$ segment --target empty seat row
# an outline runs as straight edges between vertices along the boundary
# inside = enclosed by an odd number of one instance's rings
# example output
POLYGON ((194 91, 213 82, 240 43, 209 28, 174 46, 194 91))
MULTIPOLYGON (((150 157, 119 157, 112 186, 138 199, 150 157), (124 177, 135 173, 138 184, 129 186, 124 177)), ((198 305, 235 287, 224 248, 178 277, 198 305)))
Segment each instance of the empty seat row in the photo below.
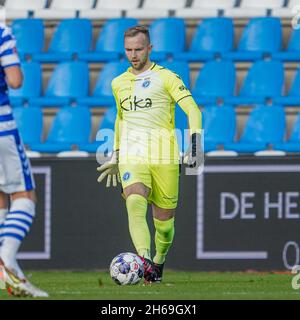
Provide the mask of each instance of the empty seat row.
POLYGON ((72 103, 77 103, 92 106, 108 106, 113 104, 114 100, 111 89, 111 80, 125 71, 128 66, 127 62, 111 62, 105 65, 100 73, 94 89, 93 94, 89 97, 89 72, 88 65, 84 62, 65 62, 57 65, 48 82, 44 95, 42 95, 42 73, 40 64, 33 62, 28 62, 21 66, 24 77, 24 81, 22 87, 18 89, 9 89, 10 103, 14 106, 24 104, 31 104, 37 106, 57 107, 72 103))
MULTIPOLYGON (((281 21, 277 18, 268 17, 266 18, 254 18, 249 21, 243 32, 236 48, 234 48, 235 37, 233 20, 229 18, 211 18, 202 20, 196 28, 190 44, 187 49, 185 23, 183 19, 175 18, 164 18, 155 20, 149 27, 153 50, 151 56, 152 60, 157 61, 168 59, 182 60, 191 62, 204 61, 215 58, 220 58, 238 61, 250 61, 270 57, 274 57, 286 61, 300 61, 300 29, 292 31, 287 49, 282 51, 282 32, 281 21)), ((135 18, 108 19, 99 34, 94 48, 92 48, 92 25, 89 19, 67 19, 60 22, 52 37, 47 51, 43 51, 44 47, 44 25, 41 19, 25 19, 15 20, 12 24, 12 31, 16 38, 18 50, 21 59, 45 62, 56 62, 74 59, 92 62, 104 62, 124 58, 124 33, 126 29, 139 23, 135 18)))
MULTIPOLYGON (((194 85, 191 89, 190 78, 190 70, 188 64, 182 61, 165 61, 160 64, 177 73, 191 90, 198 105, 217 104, 249 105, 259 103, 277 103, 287 106, 300 106, 300 68, 298 68, 291 86, 286 94, 284 90, 285 79, 283 63, 279 60, 257 61, 251 66, 243 81, 241 88, 237 94, 236 89, 237 85, 235 65, 232 61, 222 60, 213 60, 204 64, 197 76, 194 85)), ((30 104, 31 105, 46 107, 57 107, 69 104, 78 104, 93 107, 103 107, 115 104, 111 89, 111 80, 124 72, 130 66, 126 61, 120 62, 108 62, 99 73, 94 86, 90 92, 89 68, 87 63, 78 61, 75 62, 64 62, 57 65, 50 77, 43 95, 42 90, 42 74, 40 64, 35 62, 27 62, 22 65, 24 80, 22 87, 18 89, 9 89, 10 103, 14 106, 30 104)))
POLYGON ((300 152, 300 112, 296 117, 290 134, 287 137, 285 114, 284 110, 280 105, 272 106, 258 105, 253 109, 249 115, 240 137, 236 137, 236 118, 234 110, 231 106, 213 107, 205 108, 203 111, 204 133, 204 148, 206 152, 218 150, 234 151, 240 153, 253 153, 266 150, 275 150, 287 152, 300 152))
POLYGON ((4 5, 7 12, 6 13, 8 19, 13 19, 31 16, 47 19, 61 19, 72 18, 78 16, 93 19, 102 19, 125 16, 149 19, 174 15, 178 17, 191 18, 206 17, 217 16, 221 14, 231 17, 243 17, 264 16, 271 13, 272 15, 290 17, 292 16, 291 10, 295 5, 299 4, 299 0, 266 0, 262 1, 258 0, 195 0, 191 1, 183 0, 166 0, 162 1, 158 0, 128 0, 124 1, 120 0, 54 0, 50 1, 44 0, 6 0, 4 5))
MULTIPOLYGON (((206 107, 203 111, 204 145, 205 152, 222 149, 225 150, 235 151, 239 153, 250 153, 270 149, 287 151, 292 152, 300 152, 300 113, 296 119, 292 131, 288 138, 285 141, 286 129, 285 112, 281 106, 272 106, 258 105, 251 112, 243 129, 241 137, 236 137, 236 118, 235 109, 228 105, 223 107, 215 106, 206 107)), ((50 153, 55 153, 63 151, 70 151, 76 149, 89 152, 111 152, 113 147, 114 125, 116 113, 116 107, 109 108, 100 123, 96 137, 92 142, 90 142, 91 130, 91 114, 89 109, 84 107, 71 107, 67 106, 59 110, 53 121, 47 137, 43 143, 41 139, 43 131, 43 117, 41 109, 33 107, 27 108, 14 108, 14 116, 18 124, 22 138, 28 149, 35 151, 50 153)), ((186 123, 176 122, 176 127, 181 130, 186 129, 186 123)), ((184 151, 184 145, 180 148, 184 151)), ((175 111, 178 112, 179 108, 175 111)))
MULTIPOLYGON (((15 20, 12 24, 12 29, 17 41, 17 46, 21 59, 31 59, 42 62, 54 62, 73 59, 77 59, 95 62, 100 62, 120 59, 124 54, 124 33, 126 29, 138 24, 137 19, 112 19, 107 21, 99 35, 94 50, 91 50, 92 38, 92 24, 90 20, 86 19, 67 19, 62 21, 58 26, 52 37, 49 47, 47 51, 43 51, 44 45, 44 25, 42 20, 38 19, 21 19, 15 20)), ((163 28, 159 22, 153 24, 152 30, 154 34, 153 41, 157 51, 161 52, 160 37, 154 36, 163 28)), ((183 20, 178 21, 169 23, 172 32, 179 22, 183 26, 183 20)), ((185 40, 181 38, 181 42, 185 40)), ((171 39, 166 41, 170 42, 171 39)))
MULTIPOLYGON (((124 58, 124 33, 126 29, 138 24, 137 19, 124 19, 108 20, 100 33, 94 49, 95 50, 91 50, 92 36, 92 25, 90 20, 86 19, 67 19, 62 21, 54 33, 47 51, 43 51, 44 45, 44 28, 43 21, 39 19, 27 19, 15 20, 12 25, 12 31, 16 38, 18 51, 21 59, 30 60, 34 60, 42 62, 54 62, 75 59, 92 62, 104 62, 124 58)), ((185 41, 185 33, 184 20, 180 19, 169 19, 155 20, 150 27, 150 32, 154 48, 153 50, 152 59, 157 60, 163 60, 168 55, 174 52, 180 52, 183 48, 185 41)))

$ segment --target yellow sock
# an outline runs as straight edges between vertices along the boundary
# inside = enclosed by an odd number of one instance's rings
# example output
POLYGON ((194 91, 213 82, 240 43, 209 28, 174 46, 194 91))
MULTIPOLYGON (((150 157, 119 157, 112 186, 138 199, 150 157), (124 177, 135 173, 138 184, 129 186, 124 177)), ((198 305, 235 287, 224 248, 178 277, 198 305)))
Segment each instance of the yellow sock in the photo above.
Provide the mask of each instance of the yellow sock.
POLYGON ((138 194, 132 194, 127 197, 126 201, 126 205, 128 213, 129 229, 132 240, 138 254, 146 258, 151 259, 150 252, 150 248, 151 240, 150 233, 146 219, 147 207, 148 204, 146 199, 142 196, 138 194))
POLYGON ((174 216, 173 218, 164 221, 160 220, 154 218, 154 225, 156 230, 155 237, 156 254, 153 260, 155 263, 160 264, 164 263, 168 251, 172 244, 175 232, 174 220, 174 216))

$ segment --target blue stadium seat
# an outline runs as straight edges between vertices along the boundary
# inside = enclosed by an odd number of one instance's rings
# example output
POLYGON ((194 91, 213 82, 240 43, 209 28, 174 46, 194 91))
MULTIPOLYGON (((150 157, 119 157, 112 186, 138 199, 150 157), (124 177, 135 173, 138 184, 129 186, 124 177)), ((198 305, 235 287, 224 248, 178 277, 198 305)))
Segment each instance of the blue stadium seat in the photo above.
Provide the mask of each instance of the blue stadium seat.
POLYGON ((104 62, 109 61, 116 60, 123 56, 124 56, 124 32, 129 28, 138 24, 138 20, 131 18, 118 18, 116 19, 111 19, 106 21, 101 32, 99 34, 96 44, 95 50, 90 52, 80 53, 78 56, 80 60, 88 61, 93 62, 104 62))
MULTIPOLYGON (((274 98, 275 103, 281 104, 285 106, 300 106, 300 68, 299 66, 295 75, 293 82, 287 95, 285 96, 281 96, 274 98)), ((277 93, 280 94, 280 92, 277 93)))
POLYGON ((33 62, 26 62, 22 63, 21 67, 23 75, 23 83, 21 88, 17 89, 13 89, 9 88, 9 94, 10 104, 14 106, 17 105, 21 105, 28 102, 28 99, 40 96, 42 91, 42 78, 41 67, 39 63, 33 62))
POLYGON ((214 60, 206 63, 200 71, 195 83, 192 93, 194 98, 197 103, 202 105, 207 104, 213 104, 222 102, 225 99, 233 95, 235 86, 236 78, 235 65, 230 61, 220 61, 214 60))
POLYGON ((184 51, 185 47, 186 36, 185 31, 185 24, 184 19, 180 18, 161 18, 155 20, 150 26, 149 30, 150 34, 151 42, 153 46, 151 57, 152 60, 157 61, 165 60, 172 56, 176 53, 184 51))
POLYGON ((280 106, 271 106, 259 105, 252 110, 247 121, 241 137, 239 141, 235 143, 228 143, 224 144, 224 150, 230 150, 235 151, 241 153, 250 153, 267 149, 268 145, 277 143, 282 142, 284 137, 285 131, 285 115, 284 108, 280 106))
POLYGON ((95 140, 91 143, 79 144, 79 150, 85 151, 90 153, 94 153, 98 152, 104 154, 112 152, 113 148, 114 140, 114 128, 115 120, 117 112, 117 108, 115 106, 111 106, 106 112, 101 121, 99 126, 95 140))
POLYGON ((46 91, 44 97, 30 98, 29 100, 30 104, 34 105, 51 107, 54 106, 61 106, 69 104, 73 102, 76 98, 84 97, 88 95, 89 83, 89 73, 88 66, 86 62, 63 62, 58 64, 52 74, 48 83, 46 91))
POLYGON ((283 91, 284 83, 284 68, 283 63, 277 60, 273 60, 267 61, 261 60, 254 63, 250 69, 243 83, 242 87, 238 96, 225 98, 225 101, 230 104, 239 105, 261 104, 276 97, 283 91))
POLYGON ((204 139, 204 151, 207 152, 217 150, 227 143, 232 143, 234 139, 236 130, 236 116, 234 108, 231 106, 218 106, 214 105, 214 106, 205 107, 202 112, 203 119, 204 139))
POLYGON ((293 126, 291 134, 289 138, 286 142, 280 143, 276 143, 272 146, 276 150, 280 150, 288 152, 300 152, 300 113, 298 113, 297 117, 293 126))
POLYGON ((65 19, 60 22, 57 28, 52 37, 48 51, 40 54, 34 54, 32 59, 42 62, 57 62, 75 59, 79 53, 86 52, 90 50, 92 39, 92 24, 90 20, 86 19, 65 19))
POLYGON ((72 149, 80 144, 88 142, 91 131, 91 114, 89 108, 77 106, 75 107, 64 107, 59 110, 55 117, 53 121, 47 138, 44 143, 35 143, 31 144, 31 150, 48 153, 55 153, 63 151, 71 151, 72 149))
POLYGON ((202 21, 198 26, 193 37, 189 50, 185 52, 176 53, 174 56, 175 59, 184 60, 192 62, 199 61, 205 61, 221 55, 221 53, 226 52, 233 50, 234 36, 234 30, 233 23, 232 19, 228 18, 209 18, 202 21))
POLYGON ((287 50, 278 52, 275 52, 272 56, 277 59, 280 59, 284 61, 293 61, 297 62, 300 61, 300 29, 294 29, 291 35, 288 45, 287 50))
POLYGON ((93 107, 97 107, 109 106, 115 103, 111 88, 111 81, 116 77, 125 72, 129 65, 126 61, 122 62, 110 62, 105 64, 103 68, 99 74, 92 96, 85 97, 81 97, 77 99, 77 103, 83 105, 87 105, 93 107))
POLYGON ((273 53, 281 50, 282 33, 281 32, 281 22, 279 18, 269 17, 265 17, 261 18, 255 18, 251 19, 246 27, 243 32, 240 40, 238 46, 237 51, 225 53, 222 54, 222 57, 232 59, 238 61, 251 61, 261 59, 265 57, 271 56, 273 53))
POLYGON ((43 115, 41 109, 36 107, 17 107, 13 109, 13 114, 15 119, 22 139, 25 145, 30 148, 31 144, 36 143, 40 143, 43 131, 43 115))
POLYGON ((22 60, 27 59, 25 60, 31 59, 33 54, 41 53, 43 49, 44 45, 44 27, 43 20, 39 19, 17 19, 12 22, 12 32, 16 39, 17 43, 18 54, 22 60))
POLYGON ((185 61, 176 61, 174 60, 170 61, 163 61, 158 64, 174 72, 180 76, 184 83, 187 87, 190 87, 190 69, 188 63, 185 61))

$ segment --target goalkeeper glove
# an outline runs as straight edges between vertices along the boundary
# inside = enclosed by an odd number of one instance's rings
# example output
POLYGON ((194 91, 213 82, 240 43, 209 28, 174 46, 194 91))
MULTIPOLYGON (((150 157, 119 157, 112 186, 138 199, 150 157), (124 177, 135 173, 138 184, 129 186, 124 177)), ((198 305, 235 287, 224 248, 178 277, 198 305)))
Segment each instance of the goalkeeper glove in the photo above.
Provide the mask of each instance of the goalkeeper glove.
POLYGON ((113 152, 111 159, 103 164, 99 167, 98 166, 97 171, 102 172, 97 180, 100 184, 105 177, 107 177, 106 187, 110 187, 111 186, 111 182, 112 180, 112 184, 115 188, 117 186, 117 182, 121 182, 119 172, 118 166, 119 160, 119 150, 117 150, 113 152))
POLYGON ((191 141, 187 151, 184 156, 183 163, 187 165, 191 168, 197 168, 203 165, 204 160, 202 148, 201 143, 201 137, 200 133, 193 133, 191 136, 191 141))

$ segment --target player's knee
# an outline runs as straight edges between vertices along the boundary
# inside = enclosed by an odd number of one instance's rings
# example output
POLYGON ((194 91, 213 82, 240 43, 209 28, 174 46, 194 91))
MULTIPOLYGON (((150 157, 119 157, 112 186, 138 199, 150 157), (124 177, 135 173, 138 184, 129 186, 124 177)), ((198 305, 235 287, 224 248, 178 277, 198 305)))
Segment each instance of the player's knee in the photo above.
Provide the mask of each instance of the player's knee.
POLYGON ((135 194, 139 195, 147 199, 149 194, 149 189, 143 185, 139 183, 140 184, 135 184, 127 187, 124 189, 124 193, 126 198, 127 199, 130 195, 135 194))
POLYGON ((175 209, 167 209, 161 208, 154 204, 152 204, 152 207, 153 217, 158 220, 163 221, 169 220, 173 218, 175 215, 175 209))
POLYGON ((35 203, 37 202, 37 200, 36 195, 34 190, 29 190, 31 191, 14 192, 16 193, 11 194, 11 200, 14 201, 14 200, 23 198, 28 199, 35 203))
POLYGON ((8 205, 7 196, 5 193, 1 192, 0 193, 0 209, 3 208, 7 208, 8 205))

